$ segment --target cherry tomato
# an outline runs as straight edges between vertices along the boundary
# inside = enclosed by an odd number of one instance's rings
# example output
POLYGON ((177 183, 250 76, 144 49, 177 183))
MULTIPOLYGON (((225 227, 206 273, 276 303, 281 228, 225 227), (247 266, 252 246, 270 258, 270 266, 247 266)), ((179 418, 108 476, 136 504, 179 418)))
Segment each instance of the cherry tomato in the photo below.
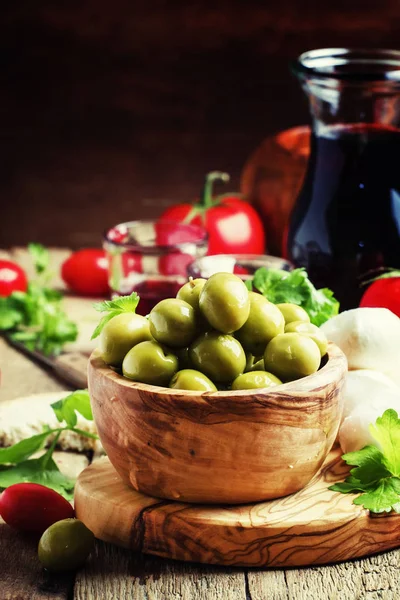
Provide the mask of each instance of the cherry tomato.
POLYGON ((186 204, 178 204, 167 209, 160 217, 160 221, 170 220, 186 222, 192 224, 200 225, 204 224, 209 236, 209 243, 208 254, 262 254, 265 250, 265 234, 261 220, 255 209, 248 203, 235 194, 224 195, 214 200, 211 195, 213 182, 219 179, 226 181, 230 178, 224 173, 214 172, 207 175, 202 201, 196 205, 186 204))
POLYGON ((382 307, 390 310, 400 318, 400 276, 392 276, 394 277, 389 277, 377 279, 370 285, 363 295, 360 304, 361 307, 382 307))
POLYGON ((26 275, 22 268, 17 264, 11 261, 0 259, 0 297, 8 297, 12 292, 17 291, 26 292, 28 283, 26 275))
POLYGON ((69 502, 58 493, 51 489, 41 485, 33 483, 19 483, 11 486, 4 490, 0 496, 0 515, 7 524, 17 530, 42 534, 50 525, 60 520, 74 517, 74 511, 69 502))
POLYGON ((79 294, 84 295, 102 296, 107 294, 109 290, 108 281, 108 261, 104 251, 100 249, 92 248, 87 248, 75 252, 63 263, 61 271, 62 277, 64 281, 70 289, 79 294))

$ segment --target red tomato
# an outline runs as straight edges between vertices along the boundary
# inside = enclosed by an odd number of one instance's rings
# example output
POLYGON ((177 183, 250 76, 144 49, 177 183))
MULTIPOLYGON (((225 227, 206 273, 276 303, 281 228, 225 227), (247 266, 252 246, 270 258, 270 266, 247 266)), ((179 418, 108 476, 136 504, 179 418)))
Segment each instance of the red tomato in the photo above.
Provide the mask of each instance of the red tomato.
POLYGON ((210 173, 207 177, 202 202, 194 205, 188 204, 180 204, 167 209, 160 217, 160 221, 170 220, 175 221, 184 221, 193 224, 202 225, 204 216, 204 224, 209 236, 209 243, 208 254, 262 254, 265 250, 265 234, 261 220, 257 212, 249 203, 234 195, 225 195, 215 199, 211 198, 211 185, 214 180, 221 179, 225 181, 229 178, 226 174, 210 173), (192 218, 188 219, 190 211, 194 211, 192 218))
POLYGON ((375 280, 368 288, 362 297, 360 304, 361 307, 383 307, 390 310, 400 318, 400 276, 394 276, 375 280))
POLYGON ((22 268, 16 263, 6 260, 0 259, 0 297, 8 297, 12 292, 17 291, 26 292, 28 283, 26 275, 22 268))
POLYGON ((109 289, 108 282, 108 261, 104 251, 100 249, 92 248, 76 251, 63 263, 61 271, 62 277, 64 281, 70 289, 79 294, 84 295, 102 296, 108 294, 109 289))
POLYGON ((56 522, 65 519, 74 517, 74 511, 69 502, 58 493, 51 489, 41 485, 33 483, 19 483, 8 487, 0 496, 0 515, 8 525, 20 531, 33 532, 41 534, 51 525, 56 522))

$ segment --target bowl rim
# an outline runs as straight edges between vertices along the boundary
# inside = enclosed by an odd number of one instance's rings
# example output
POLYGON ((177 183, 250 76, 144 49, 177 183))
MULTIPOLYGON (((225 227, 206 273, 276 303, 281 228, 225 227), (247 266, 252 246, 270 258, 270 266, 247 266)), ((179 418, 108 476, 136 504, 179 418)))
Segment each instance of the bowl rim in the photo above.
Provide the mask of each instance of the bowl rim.
POLYGON ((253 402, 263 397, 267 398, 276 397, 296 397, 296 401, 300 399, 308 400, 307 393, 327 386, 335 382, 347 372, 347 361, 346 357, 340 348, 330 341, 327 350, 328 359, 325 365, 315 373, 297 380, 267 388, 260 388, 252 390, 234 390, 205 392, 188 390, 175 389, 146 384, 130 380, 114 370, 103 361, 99 349, 94 350, 89 359, 89 374, 92 369, 102 375, 108 380, 119 386, 145 393, 156 395, 160 398, 169 398, 175 401, 184 400, 186 405, 189 400, 200 405, 211 400, 215 402, 219 400, 242 403, 246 399, 253 402))

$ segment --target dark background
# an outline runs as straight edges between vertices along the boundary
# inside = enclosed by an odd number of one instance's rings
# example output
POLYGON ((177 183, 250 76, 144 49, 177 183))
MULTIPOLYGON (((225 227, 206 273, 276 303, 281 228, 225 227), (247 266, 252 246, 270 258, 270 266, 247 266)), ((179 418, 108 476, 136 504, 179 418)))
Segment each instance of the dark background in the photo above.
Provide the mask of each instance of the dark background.
POLYGON ((308 121, 307 104, 287 67, 289 59, 312 47, 343 46, 400 47, 400 3, 396 0, 338 0, 326 2, 286 0, 215 0, 211 2, 157 2, 153 0, 81 0, 57 1, 21 0, 2 4, 2 24, 0 40, 1 83, 0 98, 1 120, 1 212, 0 247, 36 240, 46 244, 79 246, 98 245, 103 228, 124 220, 156 215, 168 204, 195 198, 207 170, 226 169, 233 175, 232 187, 238 186, 243 163, 262 140, 274 132, 308 121))

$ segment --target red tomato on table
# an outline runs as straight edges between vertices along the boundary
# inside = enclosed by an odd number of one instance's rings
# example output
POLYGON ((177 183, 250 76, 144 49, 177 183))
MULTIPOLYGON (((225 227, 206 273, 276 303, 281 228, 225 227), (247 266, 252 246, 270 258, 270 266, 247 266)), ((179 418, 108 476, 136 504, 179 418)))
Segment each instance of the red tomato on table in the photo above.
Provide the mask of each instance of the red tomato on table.
POLYGON ((85 295, 101 296, 108 294, 109 289, 108 282, 108 261, 104 251, 96 248, 86 248, 73 253, 63 264, 61 270, 62 278, 69 288, 78 294, 85 295))
POLYGON ((362 297, 360 304, 361 307, 382 307, 390 310, 400 318, 400 271, 397 275, 376 279, 368 288, 362 297))
POLYGON ((204 225, 209 235, 209 243, 208 254, 261 254, 265 252, 265 234, 261 220, 255 209, 247 202, 241 199, 239 195, 231 194, 222 195, 214 199, 212 195, 212 186, 216 180, 229 181, 229 175, 225 173, 213 172, 207 175, 201 202, 193 205, 188 203, 172 206, 162 213, 160 220, 183 221, 191 224, 204 225))
POLYGON ((28 284, 26 275, 23 269, 17 264, 11 261, 0 259, 0 297, 6 297, 15 291, 19 291, 26 292, 28 284))
POLYGON ((8 525, 20 531, 33 532, 41 534, 51 525, 60 520, 74 517, 74 510, 68 501, 58 493, 51 489, 41 485, 33 483, 19 483, 11 486, 4 490, 0 496, 0 515, 8 525))

